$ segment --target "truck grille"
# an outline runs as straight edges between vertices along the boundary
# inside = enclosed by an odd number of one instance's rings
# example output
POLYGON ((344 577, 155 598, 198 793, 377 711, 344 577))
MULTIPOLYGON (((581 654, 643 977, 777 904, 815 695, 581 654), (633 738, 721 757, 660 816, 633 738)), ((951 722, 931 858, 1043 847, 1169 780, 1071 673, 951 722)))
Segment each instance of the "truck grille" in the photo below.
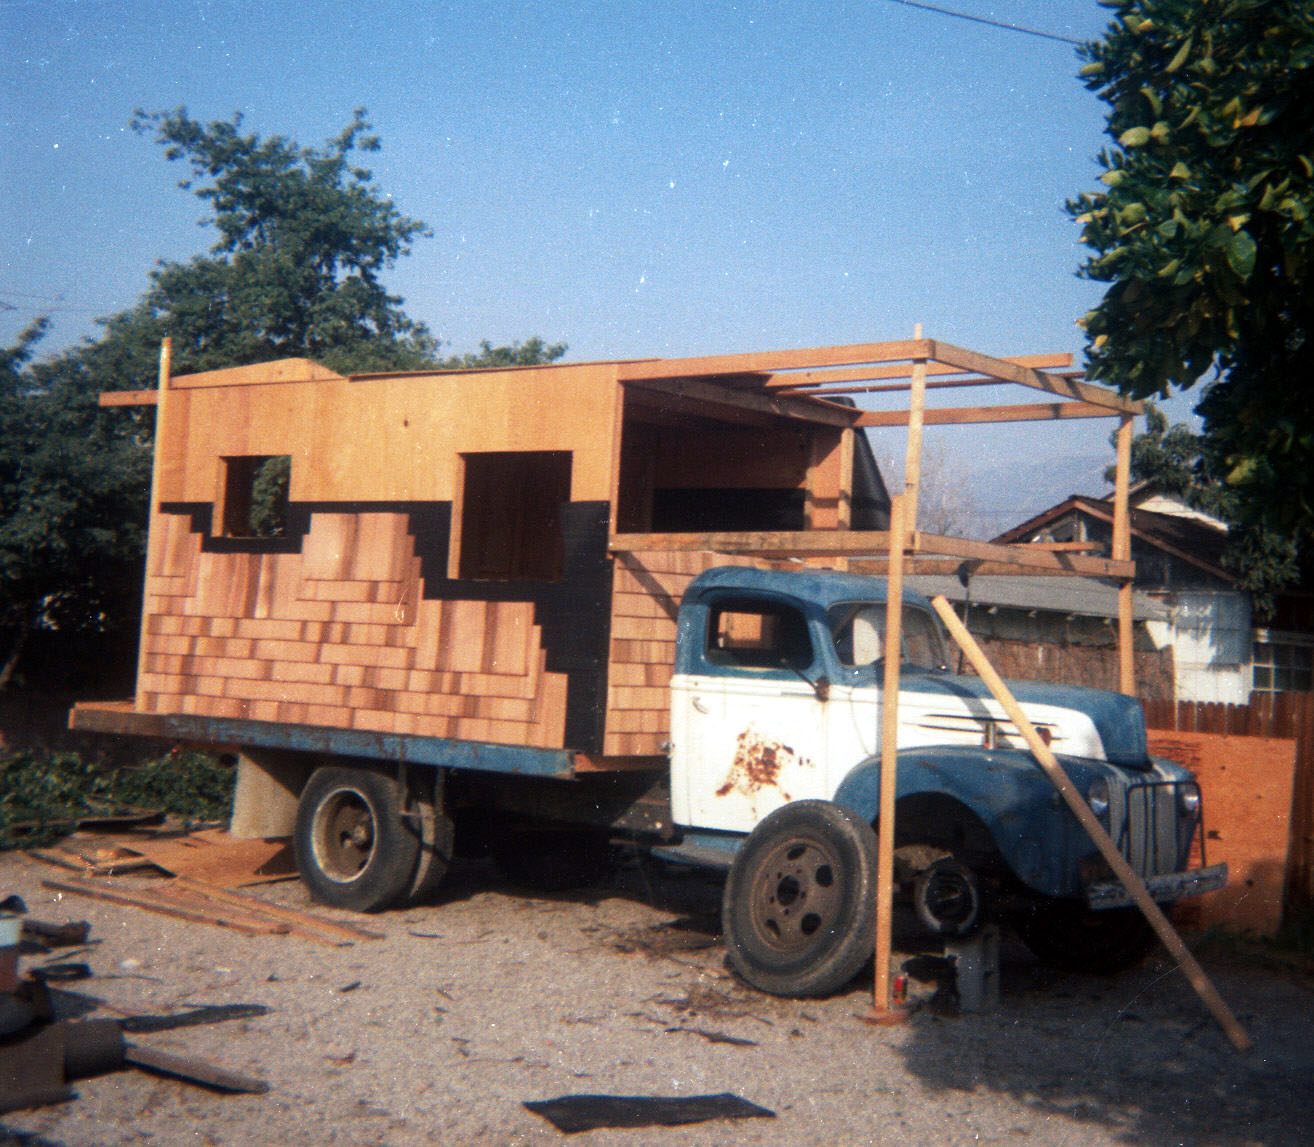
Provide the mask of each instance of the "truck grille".
MULTIPOLYGON (((1191 858, 1191 847, 1202 821, 1198 786, 1194 782, 1142 781, 1128 785, 1121 810, 1116 803, 1111 804, 1110 833, 1127 863, 1140 875, 1146 877, 1180 871, 1186 868, 1191 858), (1195 802, 1194 812, 1187 809, 1188 794, 1194 794, 1195 802)), ((1199 834, 1197 864, 1205 865, 1203 835, 1199 834)))

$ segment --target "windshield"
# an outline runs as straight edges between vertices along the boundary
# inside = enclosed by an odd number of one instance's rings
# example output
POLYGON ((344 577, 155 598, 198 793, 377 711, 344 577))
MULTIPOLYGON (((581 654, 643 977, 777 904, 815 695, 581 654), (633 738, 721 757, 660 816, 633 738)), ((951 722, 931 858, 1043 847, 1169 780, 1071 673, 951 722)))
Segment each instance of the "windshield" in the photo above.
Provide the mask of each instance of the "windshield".
MULTIPOLYGON (((833 607, 829 613, 832 636, 840 662, 846 667, 858 669, 873 667, 883 661, 886 608, 884 604, 850 603, 833 607)), ((923 609, 905 603, 902 613, 901 665, 915 669, 934 670, 947 668, 947 657, 941 633, 933 617, 923 609)))

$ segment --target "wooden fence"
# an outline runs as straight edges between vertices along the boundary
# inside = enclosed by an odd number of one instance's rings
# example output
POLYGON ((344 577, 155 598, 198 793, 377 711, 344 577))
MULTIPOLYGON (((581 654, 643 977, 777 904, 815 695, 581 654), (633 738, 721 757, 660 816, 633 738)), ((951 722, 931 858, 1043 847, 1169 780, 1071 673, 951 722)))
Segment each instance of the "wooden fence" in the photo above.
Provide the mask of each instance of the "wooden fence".
POLYGON ((1285 884, 1285 900, 1288 919, 1314 911, 1314 693, 1285 693, 1277 694, 1253 694, 1249 705, 1146 700, 1144 704, 1149 728, 1219 734, 1284 738, 1296 741, 1296 765, 1291 823, 1291 840, 1285 884))

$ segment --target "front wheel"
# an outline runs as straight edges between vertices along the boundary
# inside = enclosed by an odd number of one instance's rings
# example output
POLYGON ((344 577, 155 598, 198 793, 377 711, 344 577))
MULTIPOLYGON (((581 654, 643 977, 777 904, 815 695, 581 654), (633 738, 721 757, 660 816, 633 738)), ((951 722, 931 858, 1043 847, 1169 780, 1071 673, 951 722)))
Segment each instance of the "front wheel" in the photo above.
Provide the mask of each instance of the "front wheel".
POLYGON ((1035 907, 1015 921, 1015 926, 1024 943, 1041 961, 1061 969, 1083 973, 1112 974, 1139 964, 1154 946, 1157 936, 1138 908, 1120 908, 1095 911, 1080 903, 1053 902, 1035 907))
POLYGON ((795 997, 814 997, 832 993, 847 984, 871 957, 874 943, 876 840, 872 827, 848 810, 827 801, 808 800, 789 803, 767 816, 740 847, 727 878, 723 900, 723 926, 730 964, 747 983, 770 994, 795 997))
POLYGON ((315 900, 333 907, 363 912, 379 911, 398 902, 407 893, 416 874, 420 848, 420 838, 404 816, 402 787, 393 779, 371 770, 328 766, 316 770, 304 788, 299 802, 293 847, 301 878, 315 900))

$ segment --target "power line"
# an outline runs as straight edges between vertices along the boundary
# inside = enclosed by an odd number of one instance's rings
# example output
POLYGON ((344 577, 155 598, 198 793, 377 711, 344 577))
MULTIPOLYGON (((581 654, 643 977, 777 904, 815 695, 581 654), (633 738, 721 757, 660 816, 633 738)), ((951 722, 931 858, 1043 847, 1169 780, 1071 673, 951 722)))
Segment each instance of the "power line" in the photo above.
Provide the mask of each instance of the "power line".
POLYGON ((887 0, 889 2, 949 17, 1068 44, 1079 46, 1083 45, 1085 41, 1024 26, 995 20, 945 8, 916 0, 887 0))

